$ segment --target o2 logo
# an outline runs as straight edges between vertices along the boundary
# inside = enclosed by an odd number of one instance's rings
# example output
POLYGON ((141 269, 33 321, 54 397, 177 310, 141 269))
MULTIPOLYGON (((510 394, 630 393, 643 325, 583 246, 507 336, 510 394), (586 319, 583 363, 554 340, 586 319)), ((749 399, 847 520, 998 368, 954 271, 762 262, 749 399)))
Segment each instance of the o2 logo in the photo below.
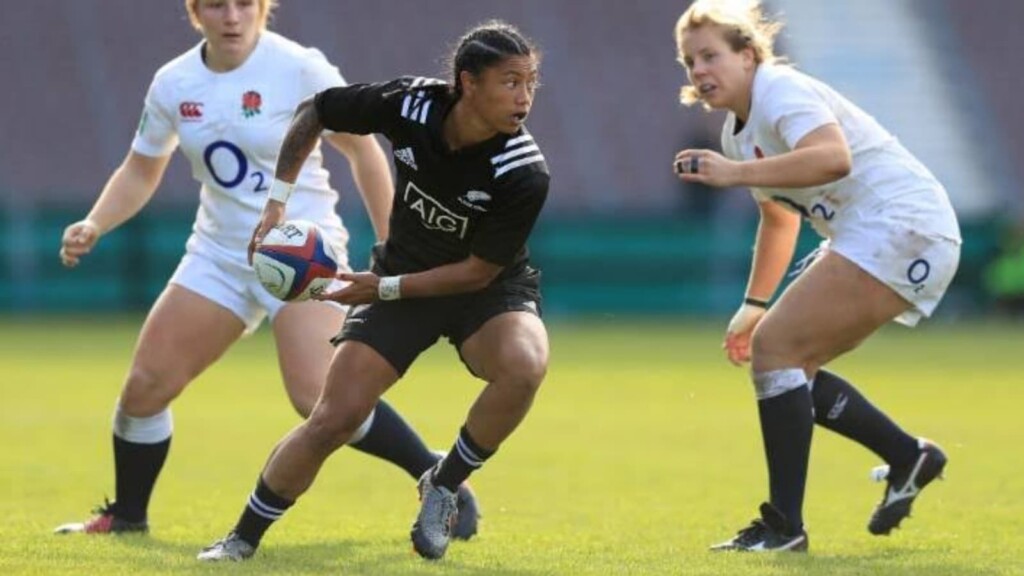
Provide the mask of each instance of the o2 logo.
MULTIPOLYGON (((248 175, 248 161, 244 153, 236 144, 223 140, 219 140, 208 145, 203 154, 204 162, 212 178, 221 186, 227 189, 232 189, 242 184, 247 178, 254 182, 252 192, 256 193, 265 192, 268 188, 265 183, 266 175, 262 172, 257 170, 248 175), (212 161, 214 153, 222 150, 234 156, 237 166, 234 174, 224 174, 218 171, 212 161)), ((220 162, 222 172, 227 171, 220 162)))
POLYGON ((787 205, 802 215, 806 219, 812 219, 816 217, 824 219, 826 221, 831 221, 836 215, 835 211, 820 203, 815 203, 808 211, 807 207, 794 201, 789 198, 781 196, 773 196, 771 200, 787 205))
POLYGON ((924 283, 930 275, 931 267, 930 263, 924 259, 917 259, 911 263, 907 270, 907 279, 915 286, 914 290, 916 294, 925 288, 924 283))

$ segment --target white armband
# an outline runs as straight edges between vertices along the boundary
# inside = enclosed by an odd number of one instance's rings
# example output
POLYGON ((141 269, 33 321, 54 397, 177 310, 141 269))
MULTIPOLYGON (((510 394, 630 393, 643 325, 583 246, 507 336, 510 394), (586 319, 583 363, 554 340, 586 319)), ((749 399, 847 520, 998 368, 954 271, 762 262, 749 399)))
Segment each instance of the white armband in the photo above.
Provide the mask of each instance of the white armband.
POLYGON ((281 203, 286 204, 295 187, 295 184, 285 182, 275 178, 268 192, 268 200, 273 200, 281 203))
POLYGON ((400 285, 402 276, 387 276, 379 278, 378 291, 378 298, 383 301, 393 300, 397 300, 401 298, 401 290, 400 285))

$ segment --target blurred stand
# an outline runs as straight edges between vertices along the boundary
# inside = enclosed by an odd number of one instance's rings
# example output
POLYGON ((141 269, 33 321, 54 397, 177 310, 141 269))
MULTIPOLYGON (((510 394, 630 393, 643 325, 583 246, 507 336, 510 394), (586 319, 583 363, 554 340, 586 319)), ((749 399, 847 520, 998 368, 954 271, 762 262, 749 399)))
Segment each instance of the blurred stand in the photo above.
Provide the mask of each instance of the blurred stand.
MULTIPOLYGON (((511 20, 536 39, 544 51, 541 91, 528 125, 542 146, 553 176, 551 195, 530 246, 545 272, 547 311, 556 314, 659 314, 727 316, 743 292, 756 222, 756 207, 746 191, 714 190, 681 184, 671 172, 671 157, 683 147, 719 148, 721 115, 681 107, 677 96, 686 74, 676 61, 672 27, 689 2, 654 0, 632 3, 615 0, 437 0, 440 9, 426 10, 415 0, 340 2, 333 0, 283 0, 271 27, 325 53, 343 69, 350 82, 372 81, 412 73, 444 77, 447 42, 471 25, 493 17, 511 20)), ((0 2, 0 49, 12 57, 0 59, 0 76, 18 79, 0 93, 0 243, 0 312, 143 310, 167 280, 181 254, 196 207, 197 186, 186 161, 177 155, 153 201, 133 221, 109 235, 77 270, 62 270, 56 256, 62 227, 83 216, 111 171, 120 163, 137 124, 146 89, 158 67, 198 42, 179 1, 99 0, 52 0, 43 11, 33 2, 0 2)), ((790 24, 779 48, 803 69, 832 83, 879 118, 946 183, 964 226, 964 254, 960 272, 938 313, 951 319, 992 309, 992 296, 982 281, 999 239, 992 226, 1009 199, 1020 201, 1018 183, 1024 174, 1014 159, 1024 157, 1024 109, 1018 105, 1024 78, 1012 64, 1024 2, 962 0, 822 2, 818 0, 766 0, 790 24)), ((341 212, 352 229, 354 266, 364 265, 370 231, 344 161, 336 154, 325 154, 334 185, 342 191, 341 212)), ((807 236, 801 254, 815 242, 807 236)))
POLYGON ((1003 236, 1003 241, 999 252, 985 270, 985 286, 993 300, 1000 315, 1024 321, 1024 217, 1007 226, 1003 236))

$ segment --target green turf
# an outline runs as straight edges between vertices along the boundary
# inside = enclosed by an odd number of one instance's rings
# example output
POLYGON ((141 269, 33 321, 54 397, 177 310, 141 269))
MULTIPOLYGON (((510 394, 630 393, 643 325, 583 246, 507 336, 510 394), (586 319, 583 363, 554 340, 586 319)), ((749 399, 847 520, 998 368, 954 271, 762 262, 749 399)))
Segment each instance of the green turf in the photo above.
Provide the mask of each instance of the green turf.
MULTIPOLYGON (((195 552, 232 527, 272 444, 296 423, 280 386, 267 333, 243 341, 175 403, 175 442, 152 504, 150 537, 52 536, 55 524, 80 519, 113 488, 109 417, 132 350, 138 319, 69 322, 0 320, 0 573, 153 574, 157 573, 534 574, 874 574, 983 575, 1024 573, 1024 499, 1021 409, 1024 403, 1024 328, 1008 326, 933 325, 914 331, 890 327, 836 367, 912 431, 940 440, 951 457, 946 480, 927 490, 904 529, 887 538, 870 537, 864 525, 882 489, 867 479, 875 458, 863 450, 819 428, 815 437, 806 512, 812 550, 809 556, 711 555, 705 546, 729 536, 753 517, 766 485, 754 403, 743 372, 721 359, 718 327, 615 321, 552 324, 552 368, 528 421, 474 480, 485 514, 480 537, 469 543, 455 543, 442 563, 424 563, 412 553, 407 530, 417 508, 412 480, 391 466, 344 449, 327 462, 312 490, 268 535, 256 558, 245 565, 205 566, 194 560, 195 552)), ((450 348, 440 345, 422 358, 389 397, 435 447, 449 447, 479 384, 466 375, 450 348)))

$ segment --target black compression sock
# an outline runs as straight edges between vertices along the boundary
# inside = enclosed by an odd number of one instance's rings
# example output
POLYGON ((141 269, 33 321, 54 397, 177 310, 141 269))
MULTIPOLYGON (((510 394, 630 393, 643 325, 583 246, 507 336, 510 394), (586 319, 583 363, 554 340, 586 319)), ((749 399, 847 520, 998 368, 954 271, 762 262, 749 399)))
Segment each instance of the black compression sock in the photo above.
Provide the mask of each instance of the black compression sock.
POLYGON ((786 518, 791 531, 798 532, 803 527, 802 512, 813 426, 811 394, 805 385, 780 395, 758 401, 758 408, 769 474, 771 502, 786 518))
POLYGON ((147 519, 148 504, 158 476, 166 459, 170 444, 170 438, 160 442, 150 444, 131 442, 123 439, 114 434, 113 438, 116 490, 114 513, 117 517, 130 522, 140 522, 147 519))
POLYGON ((480 468, 495 452, 481 447, 471 438, 467 428, 463 426, 460 431, 459 437, 440 465, 434 477, 434 484, 446 487, 453 492, 457 490, 459 485, 467 479, 471 473, 480 468))
POLYGON ((294 504, 294 500, 289 500, 274 493, 264 482, 261 476, 254 491, 250 496, 246 507, 236 525, 234 532, 242 539, 254 547, 258 546, 264 534, 275 521, 279 519, 294 504))
POLYGON ((376 406, 371 427, 360 441, 349 444, 352 448, 388 461, 400 467, 415 479, 419 478, 422 474, 436 464, 441 457, 429 449, 416 432, 387 402, 380 400, 376 406))
POLYGON ((887 416, 863 396, 852 384, 835 374, 825 370, 818 370, 812 391, 816 423, 861 444, 875 453, 892 466, 906 466, 916 459, 919 451, 917 440, 905 432, 887 416))

